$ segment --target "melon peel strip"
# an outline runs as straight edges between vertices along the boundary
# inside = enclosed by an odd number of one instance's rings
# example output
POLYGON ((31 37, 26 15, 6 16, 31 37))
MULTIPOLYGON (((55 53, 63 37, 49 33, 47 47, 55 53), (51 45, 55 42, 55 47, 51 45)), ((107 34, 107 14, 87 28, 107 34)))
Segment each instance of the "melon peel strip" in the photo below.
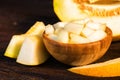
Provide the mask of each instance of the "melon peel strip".
POLYGON ((78 74, 85 75, 86 76, 101 77, 115 77, 120 76, 120 58, 117 58, 103 62, 94 64, 84 65, 86 66, 77 67, 69 68, 68 71, 78 74))

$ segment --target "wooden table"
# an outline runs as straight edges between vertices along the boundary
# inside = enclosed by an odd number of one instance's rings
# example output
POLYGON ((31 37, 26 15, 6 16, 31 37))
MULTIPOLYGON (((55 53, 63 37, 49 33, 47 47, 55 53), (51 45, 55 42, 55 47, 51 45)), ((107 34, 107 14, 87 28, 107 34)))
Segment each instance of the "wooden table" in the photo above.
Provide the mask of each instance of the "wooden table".
MULTIPOLYGON (((46 24, 50 23, 51 24, 55 23, 55 22, 59 21, 59 20, 54 13, 52 7, 52 0, 36 0, 16 1, 18 0, 9 1, 3 0, 5 1, 1 1, 0 6, 0 80, 120 80, 120 77, 108 78, 101 78, 89 77, 75 74, 65 70, 69 68, 72 67, 61 63, 57 61, 53 58, 52 57, 48 59, 48 61, 43 64, 36 66, 26 66, 16 63, 15 59, 11 59, 6 57, 3 55, 6 48, 13 34, 21 34, 25 32, 37 21, 42 21, 46 24)), ((119 41, 117 42, 113 42, 110 47, 106 54, 102 58, 95 62, 107 61, 105 60, 107 60, 115 58, 120 57, 120 43, 119 41)))

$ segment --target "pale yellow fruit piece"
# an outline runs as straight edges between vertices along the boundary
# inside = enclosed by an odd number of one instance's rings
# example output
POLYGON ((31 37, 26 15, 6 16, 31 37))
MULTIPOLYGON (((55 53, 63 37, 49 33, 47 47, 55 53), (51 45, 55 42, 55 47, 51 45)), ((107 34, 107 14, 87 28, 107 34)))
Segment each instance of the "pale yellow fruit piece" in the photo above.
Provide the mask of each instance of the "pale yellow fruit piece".
POLYGON ((112 30, 113 34, 113 41, 117 41, 120 40, 120 26, 119 28, 120 22, 119 23, 120 19, 120 16, 116 16, 112 17, 108 17, 107 19, 103 18, 102 19, 100 18, 94 18, 94 22, 95 21, 102 23, 105 23, 106 21, 106 25, 112 30))
POLYGON ((88 27, 95 30, 101 30, 105 31, 106 29, 106 25, 102 23, 94 22, 91 21, 87 23, 86 26, 87 27, 88 27))
POLYGON ((56 29, 59 28, 63 28, 65 25, 66 24, 68 23, 66 22, 58 22, 54 24, 53 23, 53 27, 56 29))
POLYGON ((80 34, 82 30, 84 27, 84 25, 82 24, 73 23, 69 23, 65 25, 64 29, 69 32, 71 33, 80 34))
POLYGON ((82 35, 86 37, 88 37, 93 33, 96 31, 88 27, 86 27, 82 30, 81 35, 82 35))
POLYGON ((31 35, 33 36, 27 36, 25 39, 21 48, 18 56, 16 62, 17 62, 24 65, 32 65, 30 66, 38 65, 43 63, 49 58, 49 54, 47 53, 43 43, 42 38, 36 35, 31 35))
POLYGON ((58 41, 58 36, 55 34, 49 34, 48 37, 53 40, 58 41))
POLYGON ((60 31, 64 29, 65 28, 56 28, 54 34, 57 34, 55 35, 59 34, 60 31))
POLYGON ((48 24, 45 29, 45 33, 48 34, 54 34, 54 29, 52 25, 50 24, 48 24))
POLYGON ((12 39, 11 39, 7 48, 4 54, 6 56, 12 58, 17 58, 17 57, 19 53, 19 49, 20 51, 21 45, 22 45, 24 40, 26 36, 33 35, 40 35, 41 36, 45 29, 44 23, 43 22, 39 22, 37 21, 25 34, 19 35, 13 35, 12 39))
POLYGON ((45 29, 45 26, 43 22, 41 22, 37 21, 25 34, 28 35, 40 35, 41 36, 45 29))
POLYGON ((12 58, 17 58, 18 55, 23 42, 26 36, 27 35, 13 35, 10 41, 4 54, 4 56, 6 56, 12 58))
POLYGON ((87 38, 74 34, 71 33, 70 36, 70 43, 78 43, 76 44, 81 43, 89 43, 90 42, 87 38))
POLYGON ((63 29, 59 31, 59 34, 57 34, 58 38, 58 42, 59 41, 63 43, 68 43, 69 41, 69 35, 68 31, 67 31, 63 29))
POLYGON ((87 37, 91 42, 97 41, 102 39, 106 37, 107 35, 104 31, 100 30, 95 31, 94 33, 87 37))
POLYGON ((74 73, 88 76, 101 77, 113 77, 120 76, 120 58, 115 58, 117 59, 114 59, 107 61, 99 63, 86 65, 84 66, 79 67, 75 67, 68 69, 70 71, 74 73))

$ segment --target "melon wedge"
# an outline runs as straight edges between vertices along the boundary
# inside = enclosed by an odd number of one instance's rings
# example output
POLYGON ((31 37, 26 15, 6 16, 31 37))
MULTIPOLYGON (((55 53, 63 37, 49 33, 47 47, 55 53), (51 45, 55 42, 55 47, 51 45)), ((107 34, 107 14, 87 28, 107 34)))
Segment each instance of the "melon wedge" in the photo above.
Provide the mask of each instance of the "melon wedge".
POLYGON ((21 34, 23 35, 13 35, 10 41, 4 54, 4 56, 12 58, 17 58, 18 55, 23 42, 26 36, 27 35, 21 34))
POLYGON ((45 24, 42 22, 38 21, 31 27, 30 28, 25 34, 28 35, 38 35, 42 36, 43 31, 44 33, 45 28, 45 24))
POLYGON ((31 36, 27 36, 24 41, 21 48, 16 61, 17 62, 24 65, 32 65, 30 66, 38 65, 43 63, 49 58, 49 54, 47 52, 46 48, 44 46, 42 39, 42 37, 40 37, 37 35, 33 35, 31 36))
POLYGON ((77 67, 69 68, 68 71, 78 74, 84 75, 87 76, 102 77, 113 77, 120 76, 120 58, 116 58, 116 59, 109 60, 104 62, 94 64, 84 65, 86 66, 77 67))
MULTIPOLYGON (((80 2, 83 0, 53 0, 53 3, 54 11, 60 20, 64 22, 70 21, 77 20, 85 18, 90 18, 95 21, 97 22, 106 23, 108 27, 112 30, 113 34, 113 41, 117 41, 120 40, 120 2, 119 0, 115 1, 116 0, 110 0, 111 1, 109 4, 109 0, 99 0, 97 3, 92 4, 82 1, 84 2, 80 2)), ((91 0, 90 0, 91 2, 93 1, 91 0)))
POLYGON ((4 56, 12 58, 17 58, 18 55, 21 47, 25 38, 28 36, 33 35, 37 35, 41 36, 45 29, 45 26, 43 22, 40 22, 38 21, 32 26, 31 27, 25 34, 19 35, 13 35, 10 41, 4 54, 4 56))

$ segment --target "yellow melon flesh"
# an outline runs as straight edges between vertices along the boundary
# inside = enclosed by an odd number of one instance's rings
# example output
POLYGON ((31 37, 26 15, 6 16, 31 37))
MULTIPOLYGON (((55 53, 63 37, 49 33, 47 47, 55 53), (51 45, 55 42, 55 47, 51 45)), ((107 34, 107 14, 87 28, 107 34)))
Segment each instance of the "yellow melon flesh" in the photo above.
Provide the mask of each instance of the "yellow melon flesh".
POLYGON ((37 35, 33 35, 31 36, 27 36, 24 41, 21 48, 16 61, 17 62, 21 64, 35 66, 33 65, 38 65, 43 63, 49 58, 49 54, 47 52, 46 48, 44 46, 42 39, 42 37, 40 37, 37 35))
POLYGON ((101 77, 113 77, 120 76, 120 58, 115 58, 117 59, 114 59, 104 62, 93 64, 91 64, 79 67, 75 67, 68 69, 70 71, 74 73, 88 76, 101 77))
POLYGON ((77 4, 72 0, 54 0, 53 2, 54 10, 56 14, 59 18, 60 20, 65 22, 78 19, 85 18, 85 15, 87 17, 86 13, 84 16, 79 14, 83 13, 79 11, 78 8, 79 5, 77 4))
MULTIPOLYGON (((53 0, 53 3, 54 11, 60 20, 64 22, 70 21, 77 20, 85 18, 89 18, 88 17, 97 22, 106 23, 108 27, 112 30, 113 34, 113 41, 117 41, 120 40, 120 21, 119 23, 120 19, 120 1, 117 1, 115 2, 111 0, 111 3, 107 3, 109 1, 106 0, 102 0, 106 2, 106 3, 107 4, 101 4, 105 2, 102 2, 100 5, 99 2, 96 4, 95 3, 93 4, 88 3, 84 2, 86 3, 82 3, 80 2, 79 4, 79 0, 57 0, 53 0), (78 3, 76 2, 78 1, 78 3)), ((91 1, 92 3, 92 0, 91 1)))
POLYGON ((37 21, 25 34, 28 35, 40 35, 41 36, 45 29, 45 26, 43 22, 41 22, 37 21))
POLYGON ((10 41, 4 54, 4 56, 12 58, 17 58, 18 55, 23 42, 26 36, 24 35, 13 35, 10 41))
POLYGON ((45 29, 45 26, 43 22, 41 22, 37 21, 25 34, 19 35, 13 35, 10 41, 4 54, 4 56, 12 58, 17 58, 18 55, 24 40, 27 36, 33 35, 37 35, 41 36, 45 29))

